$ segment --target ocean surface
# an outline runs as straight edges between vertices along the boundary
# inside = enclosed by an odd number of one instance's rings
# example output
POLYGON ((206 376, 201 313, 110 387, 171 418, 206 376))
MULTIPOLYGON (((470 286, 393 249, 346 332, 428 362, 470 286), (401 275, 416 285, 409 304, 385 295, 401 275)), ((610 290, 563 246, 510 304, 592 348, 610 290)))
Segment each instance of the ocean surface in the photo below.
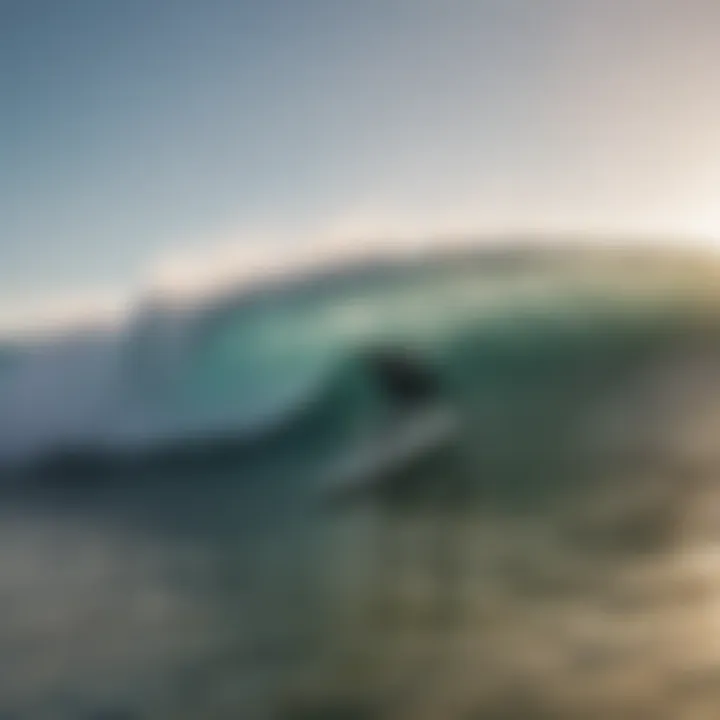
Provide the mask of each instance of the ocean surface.
POLYGON ((691 717, 720 708, 712 679, 720 670, 720 643, 709 639, 720 622, 720 597, 714 577, 715 539, 707 513, 712 503, 720 348, 712 261, 641 251, 518 248, 443 255, 410 261, 368 263, 184 304, 148 302, 122 327, 14 343, 0 352, 0 458, 3 470, 0 535, 0 718, 578 718, 691 717), (464 429, 455 444, 409 470, 393 491, 341 507, 328 503, 320 491, 327 472, 367 434, 382 429, 384 403, 357 360, 365 348, 379 343, 410 349, 436 368, 464 429))

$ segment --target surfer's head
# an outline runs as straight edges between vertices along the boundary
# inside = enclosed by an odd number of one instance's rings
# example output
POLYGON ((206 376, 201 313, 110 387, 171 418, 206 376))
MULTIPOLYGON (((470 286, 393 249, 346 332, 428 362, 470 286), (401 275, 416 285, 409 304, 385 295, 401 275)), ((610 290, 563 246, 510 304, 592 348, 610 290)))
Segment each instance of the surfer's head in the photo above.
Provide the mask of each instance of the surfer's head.
POLYGON ((384 345, 368 348, 362 353, 361 361, 385 396, 392 402, 406 404, 418 404, 435 398, 440 391, 438 379, 435 372, 429 367, 425 361, 407 348, 384 345))

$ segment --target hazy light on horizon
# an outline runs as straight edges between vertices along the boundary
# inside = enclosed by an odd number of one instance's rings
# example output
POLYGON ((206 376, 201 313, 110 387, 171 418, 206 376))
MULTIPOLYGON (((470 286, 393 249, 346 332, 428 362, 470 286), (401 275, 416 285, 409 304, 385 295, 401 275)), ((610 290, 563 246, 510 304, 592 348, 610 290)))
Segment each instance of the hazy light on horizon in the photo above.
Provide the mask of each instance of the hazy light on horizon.
POLYGON ((5 3, 0 20, 0 85, 6 110, 0 118, 0 238, 3 254, 0 324, 20 324, 57 306, 119 303, 168 275, 197 272, 197 281, 205 284, 253 254, 246 246, 273 241, 281 248, 315 235, 340 238, 357 245, 372 238, 525 232, 695 236, 714 248, 720 244, 720 109, 712 71, 720 62, 716 33, 720 10, 714 0, 634 0, 421 0, 340 5, 330 0, 270 0, 266 2, 129 1, 112 7, 83 0, 64 2, 5 3))

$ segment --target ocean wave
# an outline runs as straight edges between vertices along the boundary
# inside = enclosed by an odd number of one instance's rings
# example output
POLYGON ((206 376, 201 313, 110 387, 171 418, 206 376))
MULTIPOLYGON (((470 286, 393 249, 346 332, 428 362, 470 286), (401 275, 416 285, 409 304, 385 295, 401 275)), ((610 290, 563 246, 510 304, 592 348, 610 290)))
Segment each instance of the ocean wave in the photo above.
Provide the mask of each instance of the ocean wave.
POLYGON ((514 342, 542 336, 553 347, 551 327, 562 326, 564 335, 596 325, 603 315, 613 314, 616 328, 632 304, 666 316, 665 298, 679 307, 677 258, 665 259, 659 282, 651 283, 646 261, 641 275, 623 253, 503 251, 404 264, 374 265, 273 286, 252 295, 230 293, 187 306, 147 305, 126 328, 113 332, 89 332, 13 350, 6 365, 0 364, 0 459, 9 465, 47 463, 50 458, 120 458, 175 458, 244 452, 278 437, 303 437, 306 445, 324 441, 333 425, 340 434, 373 406, 354 357, 369 343, 401 343, 429 357, 445 356, 459 383, 478 383, 499 333, 514 342))

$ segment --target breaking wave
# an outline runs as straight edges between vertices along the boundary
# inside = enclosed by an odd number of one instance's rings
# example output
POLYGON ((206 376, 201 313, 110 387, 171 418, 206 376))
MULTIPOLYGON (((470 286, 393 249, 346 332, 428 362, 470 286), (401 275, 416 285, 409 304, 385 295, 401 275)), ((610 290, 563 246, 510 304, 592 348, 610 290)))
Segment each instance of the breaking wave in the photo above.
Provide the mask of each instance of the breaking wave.
MULTIPOLYGON (((478 377, 477 351, 491 347, 494 328, 559 324, 575 333, 598 316, 619 309, 625 314, 629 302, 657 304, 651 290, 638 291, 638 261, 622 253, 559 250, 542 252, 518 248, 448 255, 405 262, 377 262, 276 283, 250 293, 232 293, 182 306, 159 302, 143 307, 126 327, 115 331, 93 331, 14 349, 0 357, 0 456, 3 461, 25 463, 72 451, 130 456, 174 453, 205 448, 249 445, 289 430, 303 435, 303 423, 331 422, 332 428, 349 427, 372 411, 373 400, 353 357, 366 345, 380 341, 405 344, 439 363, 441 370, 456 375, 456 382, 471 382, 478 377), (457 373, 474 356, 475 370, 462 378, 457 373)), ((316 432, 330 436, 327 424, 316 432)), ((668 296, 665 286, 658 296, 668 296)))

